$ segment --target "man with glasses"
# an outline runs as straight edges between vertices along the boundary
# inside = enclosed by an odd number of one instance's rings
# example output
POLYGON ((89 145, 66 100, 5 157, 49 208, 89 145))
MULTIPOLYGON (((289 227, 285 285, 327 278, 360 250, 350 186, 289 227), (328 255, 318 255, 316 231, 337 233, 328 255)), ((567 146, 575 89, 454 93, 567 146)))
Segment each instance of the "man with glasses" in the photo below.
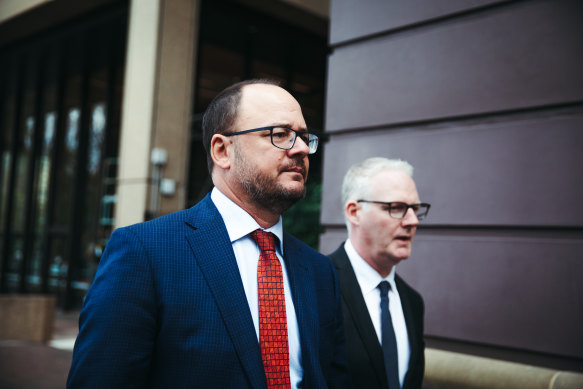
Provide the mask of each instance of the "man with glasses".
POLYGON ((341 290, 346 334, 346 347, 351 388, 380 388, 397 389, 421 388, 424 371, 424 355, 423 322, 424 307, 422 297, 399 277, 395 272, 396 265, 410 256, 413 240, 419 221, 427 215, 430 205, 420 201, 415 183, 412 178, 413 167, 405 161, 377 158, 368 159, 351 167, 345 175, 342 187, 342 198, 345 219, 348 230, 348 239, 330 257, 336 266, 341 290))
POLYGON ((299 103, 286 91, 268 80, 252 80, 236 84, 224 90, 212 101, 203 117, 203 140, 207 154, 207 163, 215 188, 193 208, 118 230, 111 237, 84 305, 68 383, 70 388, 114 388, 137 387, 173 388, 342 388, 347 381, 340 293, 333 265, 327 258, 283 231, 281 213, 304 196, 309 166, 308 155, 317 151, 318 137, 308 132, 299 103))

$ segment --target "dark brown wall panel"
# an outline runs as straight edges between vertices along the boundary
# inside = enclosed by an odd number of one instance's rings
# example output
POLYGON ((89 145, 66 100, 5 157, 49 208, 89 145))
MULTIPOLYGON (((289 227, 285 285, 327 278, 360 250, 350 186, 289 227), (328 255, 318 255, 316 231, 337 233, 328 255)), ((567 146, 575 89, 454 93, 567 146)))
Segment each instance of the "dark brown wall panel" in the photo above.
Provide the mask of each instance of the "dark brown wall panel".
POLYGON ((441 235, 437 232, 425 233, 421 230, 416 237, 412 256, 398 266, 397 271, 421 292, 426 302, 426 334, 441 337, 471 341, 554 354, 583 358, 583 284, 580 279, 583 272, 583 239, 552 236, 515 237, 511 231, 504 236, 475 235, 465 234, 458 236, 441 235))
POLYGON ((421 199, 433 204, 425 223, 431 225, 506 226, 556 226, 583 227, 583 181, 582 177, 583 155, 583 110, 555 110, 528 117, 508 117, 489 122, 454 123, 394 130, 363 131, 333 136, 325 146, 323 184, 323 198, 321 218, 324 225, 344 225, 340 192, 342 179, 349 166, 372 156, 407 159, 415 168, 414 176, 421 199))
POLYGON ((583 3, 575 0, 521 2, 509 7, 501 7, 494 12, 451 20, 422 28, 357 43, 335 49, 329 58, 326 127, 329 131, 487 113, 566 103, 583 100, 583 35, 580 30, 583 17, 583 3))
POLYGON ((497 3, 505 3, 505 1, 495 0, 451 0, 429 1, 403 1, 398 4, 385 0, 333 0, 330 6, 330 41, 332 45, 348 40, 421 22, 497 3))

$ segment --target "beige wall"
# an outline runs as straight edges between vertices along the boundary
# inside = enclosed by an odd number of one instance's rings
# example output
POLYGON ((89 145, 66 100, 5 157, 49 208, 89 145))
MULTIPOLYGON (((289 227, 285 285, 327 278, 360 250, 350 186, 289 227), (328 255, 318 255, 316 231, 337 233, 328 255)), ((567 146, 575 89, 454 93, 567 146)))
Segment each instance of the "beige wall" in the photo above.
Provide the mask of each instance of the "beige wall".
POLYGON ((194 67, 194 58, 199 2, 190 0, 142 0, 131 2, 129 16, 128 44, 126 62, 119 170, 118 201, 116 208, 116 227, 143 221, 146 212, 150 211, 157 215, 181 209, 184 205, 187 175, 187 162, 194 67), (167 151, 168 161, 163 170, 162 177, 172 179, 176 182, 176 194, 160 198, 158 212, 151 208, 153 203, 150 179, 152 174, 150 155, 152 148, 162 148, 167 151))
POLYGON ((30 10, 35 7, 39 6, 39 5, 53 1, 54 0, 0 0, 0 23, 1 23, 11 18, 30 10))
POLYGON ((51 339, 54 325, 54 319, 56 303, 56 297, 47 295, 0 295, 0 340, 22 340, 38 342, 46 342, 51 339))
POLYGON ((190 122, 194 84, 193 80, 196 64, 194 60, 196 45, 198 38, 198 23, 199 1, 187 0, 164 1, 163 11, 164 17, 161 21, 161 33, 157 96, 158 100, 155 110, 153 146, 167 150, 169 158, 162 177, 176 181, 176 194, 172 196, 162 196, 160 204, 160 214, 165 214, 181 209, 185 206, 188 175, 188 161, 190 138, 190 122))

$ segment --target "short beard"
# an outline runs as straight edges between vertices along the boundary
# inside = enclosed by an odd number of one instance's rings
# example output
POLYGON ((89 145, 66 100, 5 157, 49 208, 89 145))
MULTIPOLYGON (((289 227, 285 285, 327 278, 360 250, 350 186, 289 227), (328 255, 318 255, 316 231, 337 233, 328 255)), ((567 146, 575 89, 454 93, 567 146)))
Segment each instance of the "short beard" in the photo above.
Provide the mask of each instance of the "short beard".
MULTIPOLYGON (((239 181, 248 196, 256 205, 273 213, 280 215, 298 201, 305 197, 306 190, 305 186, 300 190, 290 190, 285 188, 276 181, 265 175, 260 174, 252 170, 242 153, 235 146, 234 156, 235 164, 238 165, 239 181)), ((293 164, 303 166, 303 161, 299 161, 293 164)))

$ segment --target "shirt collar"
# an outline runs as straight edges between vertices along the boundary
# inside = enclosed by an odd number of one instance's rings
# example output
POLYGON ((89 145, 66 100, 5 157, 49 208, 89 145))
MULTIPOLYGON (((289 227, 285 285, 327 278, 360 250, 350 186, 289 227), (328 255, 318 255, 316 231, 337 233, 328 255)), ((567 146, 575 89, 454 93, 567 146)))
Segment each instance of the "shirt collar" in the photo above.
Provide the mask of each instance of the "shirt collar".
POLYGON ((388 276, 384 278, 359 255, 349 239, 344 244, 345 250, 351 263, 357 279, 361 288, 363 295, 367 294, 376 289, 381 281, 385 280, 389 282, 393 291, 396 291, 395 278, 395 265, 392 269, 388 276))
POLYGON ((245 237, 257 229, 261 229, 273 233, 278 239, 278 245, 281 253, 283 253, 283 227, 281 215, 276 224, 266 229, 261 228, 252 216, 236 204, 218 189, 214 187, 211 193, 211 199, 217 208, 222 217, 226 227, 231 243, 236 241, 245 237))

